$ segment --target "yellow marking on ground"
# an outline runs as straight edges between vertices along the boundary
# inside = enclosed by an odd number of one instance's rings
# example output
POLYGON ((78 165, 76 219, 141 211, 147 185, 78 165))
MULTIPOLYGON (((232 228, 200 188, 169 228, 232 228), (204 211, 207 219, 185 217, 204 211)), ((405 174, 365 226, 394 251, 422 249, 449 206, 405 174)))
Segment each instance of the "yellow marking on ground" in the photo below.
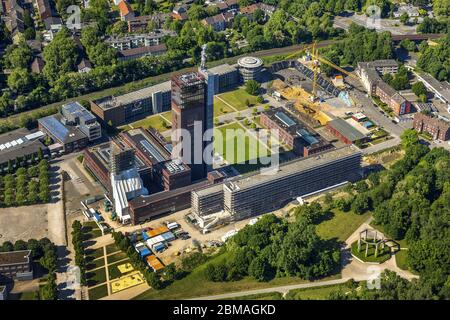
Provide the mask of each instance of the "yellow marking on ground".
POLYGON ((138 271, 137 271, 121 277, 113 281, 111 281, 111 291, 113 294, 137 285, 144 283, 144 280, 142 274, 138 271))
POLYGON ((134 269, 130 263, 125 263, 127 264, 122 264, 118 266, 117 267, 122 274, 129 272, 134 270, 134 269))

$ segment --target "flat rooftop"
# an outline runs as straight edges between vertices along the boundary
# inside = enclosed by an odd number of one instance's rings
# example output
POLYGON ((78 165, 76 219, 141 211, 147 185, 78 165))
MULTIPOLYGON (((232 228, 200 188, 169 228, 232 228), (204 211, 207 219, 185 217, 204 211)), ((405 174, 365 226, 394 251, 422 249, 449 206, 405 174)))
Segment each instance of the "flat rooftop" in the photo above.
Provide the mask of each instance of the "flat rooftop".
POLYGON ((353 142, 359 140, 364 139, 366 136, 344 120, 340 118, 338 118, 331 121, 327 124, 339 132, 349 140, 353 142))
POLYGON ((285 131, 294 137, 297 137, 301 139, 305 142, 307 146, 317 146, 329 144, 329 142, 325 140, 316 132, 308 126, 286 111, 282 108, 276 108, 264 112, 268 117, 285 131))
POLYGON ((127 136, 133 143, 135 148, 139 149, 148 159, 153 164, 160 163, 165 161, 170 160, 170 154, 164 146, 147 132, 141 128, 137 128, 124 132, 123 135, 127 136))
POLYGON ((433 88, 441 94, 447 102, 450 102, 450 85, 446 82, 440 82, 432 76, 426 73, 421 72, 423 73, 419 73, 419 76, 433 88))
POLYGON ((196 194, 200 197, 208 195, 212 193, 222 192, 223 190, 223 183, 218 183, 211 186, 206 187, 196 190, 195 190, 192 192, 196 194))
POLYGON ((153 94, 159 92, 171 92, 171 81, 167 81, 156 85, 148 87, 119 96, 112 96, 106 97, 92 101, 104 110, 117 107, 152 97, 153 94))
POLYGON ((65 144, 66 143, 74 142, 87 137, 84 133, 75 126, 70 125, 66 125, 62 123, 62 115, 58 114, 54 114, 56 115, 52 115, 42 118, 38 119, 38 122, 52 134, 56 139, 65 144))
POLYGON ((0 265, 20 264, 24 263, 28 263, 30 259, 29 259, 31 252, 30 250, 22 250, 20 251, 4 252, 0 252, 0 265))
POLYGON ((28 129, 24 128, 20 128, 0 135, 0 162, 5 162, 9 160, 14 160, 20 157, 34 153, 38 152, 39 149, 46 150, 47 148, 42 142, 37 139, 43 136, 39 130, 35 133, 31 133, 28 129))
POLYGON ((234 72, 238 71, 237 70, 234 66, 230 66, 229 64, 224 64, 208 69, 211 73, 220 75, 229 73, 234 72))
POLYGON ((312 169, 331 162, 348 157, 357 155, 362 153, 355 147, 351 145, 330 151, 327 151, 310 157, 298 159, 280 165, 279 169, 271 174, 260 174, 245 176, 232 181, 226 182, 224 184, 229 190, 238 190, 247 188, 251 188, 271 182, 276 179, 277 180, 295 173, 312 169))

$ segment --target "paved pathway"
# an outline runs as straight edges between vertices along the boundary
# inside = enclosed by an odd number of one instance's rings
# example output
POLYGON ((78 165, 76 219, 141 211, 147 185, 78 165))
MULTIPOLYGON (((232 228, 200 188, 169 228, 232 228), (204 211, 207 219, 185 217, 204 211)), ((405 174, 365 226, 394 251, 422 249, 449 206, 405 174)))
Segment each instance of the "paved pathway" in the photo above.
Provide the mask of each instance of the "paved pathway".
POLYGON ((201 297, 190 299, 188 300, 211 300, 230 299, 230 298, 246 296, 250 295, 267 293, 274 292, 279 292, 284 295, 291 290, 298 289, 309 288, 332 285, 340 284, 344 283, 350 279, 347 278, 338 279, 323 281, 318 281, 306 283, 290 285, 266 288, 262 289, 251 290, 229 293, 201 297))

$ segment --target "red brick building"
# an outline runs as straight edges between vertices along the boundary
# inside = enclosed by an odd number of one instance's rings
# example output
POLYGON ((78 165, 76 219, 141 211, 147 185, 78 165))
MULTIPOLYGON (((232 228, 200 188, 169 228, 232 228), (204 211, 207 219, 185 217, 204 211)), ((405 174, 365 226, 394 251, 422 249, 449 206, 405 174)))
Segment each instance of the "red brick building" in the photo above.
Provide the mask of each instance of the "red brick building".
POLYGON ((434 117, 420 113, 416 113, 414 117, 413 125, 414 129, 420 133, 425 132, 429 133, 434 139, 438 139, 443 141, 450 140, 450 122, 445 121, 445 120, 434 117))

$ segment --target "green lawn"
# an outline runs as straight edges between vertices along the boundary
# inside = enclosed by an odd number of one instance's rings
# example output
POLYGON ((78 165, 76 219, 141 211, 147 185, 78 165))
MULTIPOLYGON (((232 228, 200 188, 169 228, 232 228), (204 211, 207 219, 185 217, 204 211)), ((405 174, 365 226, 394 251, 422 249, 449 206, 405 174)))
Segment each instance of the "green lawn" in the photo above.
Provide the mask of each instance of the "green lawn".
POLYGON ((407 254, 408 254, 407 250, 401 250, 396 253, 395 254, 396 263, 399 268, 403 270, 409 270, 407 262, 407 254))
POLYGON ((21 300, 38 300, 39 294, 39 292, 37 291, 30 291, 28 292, 22 292, 18 294, 18 299, 21 300))
POLYGON ((358 241, 355 241, 351 246, 351 251, 353 255, 357 257, 361 260, 365 262, 375 262, 382 263, 386 261, 391 257, 390 248, 387 246, 385 246, 384 251, 379 246, 379 252, 377 257, 375 257, 375 246, 369 246, 368 251, 367 258, 365 255, 366 246, 363 242, 361 245, 361 249, 362 250, 358 251, 358 241))
POLYGON ((327 239, 335 239, 342 242, 346 240, 358 227, 370 217, 370 213, 366 213, 362 215, 358 215, 351 212, 345 213, 336 209, 332 209, 333 215, 328 219, 320 223, 317 227, 317 232, 322 238, 327 239))
POLYGON ((88 256, 92 257, 93 259, 98 258, 104 255, 103 247, 96 249, 86 249, 85 251, 85 255, 88 256))
POLYGON ((110 255, 107 257, 108 263, 109 264, 125 259, 127 257, 126 253, 122 252, 119 252, 112 255, 110 255))
POLYGON ((103 283, 106 281, 106 272, 105 268, 101 268, 94 271, 88 272, 87 272, 86 276, 88 280, 88 285, 89 287, 94 286, 98 284, 103 283))
POLYGON ((92 300, 97 300, 108 295, 108 292, 107 285, 105 284, 92 289, 89 289, 89 299, 92 300))
POLYGON ((240 163, 244 162, 264 156, 268 156, 270 153, 268 149, 247 132, 245 128, 238 123, 235 122, 215 129, 215 135, 214 146, 215 152, 220 154, 231 164, 240 163), (230 150, 232 146, 234 149, 230 150))
MULTIPOLYGON (((184 278, 176 281, 167 287, 161 290, 156 290, 150 289, 134 299, 142 300, 159 299, 163 300, 168 299, 181 299, 204 296, 221 294, 225 293, 249 290, 300 283, 306 283, 309 281, 296 277, 286 277, 276 278, 267 282, 259 282, 249 277, 237 281, 225 282, 216 282, 208 281, 204 275, 204 271, 209 263, 217 263, 228 258, 228 253, 224 253, 210 259, 209 262, 203 264, 196 268, 188 275, 184 278)), ((320 280, 325 280, 336 279, 340 277, 340 274, 329 277, 320 280)))
POLYGON ((214 99, 214 117, 216 117, 229 113, 236 112, 232 108, 222 101, 216 97, 214 99))
POLYGON ((248 109, 247 105, 246 104, 246 100, 250 101, 251 106, 257 104, 257 96, 253 96, 247 93, 244 88, 238 88, 238 89, 218 95, 219 97, 227 102, 231 105, 238 110, 243 110, 248 109))
POLYGON ((108 271, 110 280, 113 279, 120 277, 122 274, 117 267, 118 266, 127 263, 128 263, 131 261, 129 259, 116 263, 112 264, 108 266, 108 271))
POLYGON ((244 296, 236 297, 228 299, 223 299, 226 300, 283 300, 283 297, 281 293, 277 292, 271 292, 267 293, 257 294, 244 296))
POLYGON ((119 251, 119 248, 114 244, 116 243, 113 243, 106 246, 106 253, 108 254, 113 253, 119 251))
POLYGON ((326 300, 331 292, 336 291, 340 289, 345 289, 345 284, 340 284, 338 285, 333 285, 316 287, 310 288, 298 289, 290 290, 286 296, 286 300, 326 300))
POLYGON ((163 119, 159 114, 156 114, 141 120, 137 121, 126 126, 124 126, 128 129, 137 128, 141 127, 146 129, 151 128, 153 128, 160 132, 166 131, 166 130, 170 129, 170 127, 171 123, 166 120, 170 121, 171 117, 167 117, 166 116, 167 120, 163 119), (164 122, 166 125, 166 127, 164 127, 164 122))
POLYGON ((87 264, 86 269, 89 270, 95 269, 101 267, 105 265, 105 262, 103 257, 93 260, 90 260, 92 259, 86 258, 86 260, 87 264))

